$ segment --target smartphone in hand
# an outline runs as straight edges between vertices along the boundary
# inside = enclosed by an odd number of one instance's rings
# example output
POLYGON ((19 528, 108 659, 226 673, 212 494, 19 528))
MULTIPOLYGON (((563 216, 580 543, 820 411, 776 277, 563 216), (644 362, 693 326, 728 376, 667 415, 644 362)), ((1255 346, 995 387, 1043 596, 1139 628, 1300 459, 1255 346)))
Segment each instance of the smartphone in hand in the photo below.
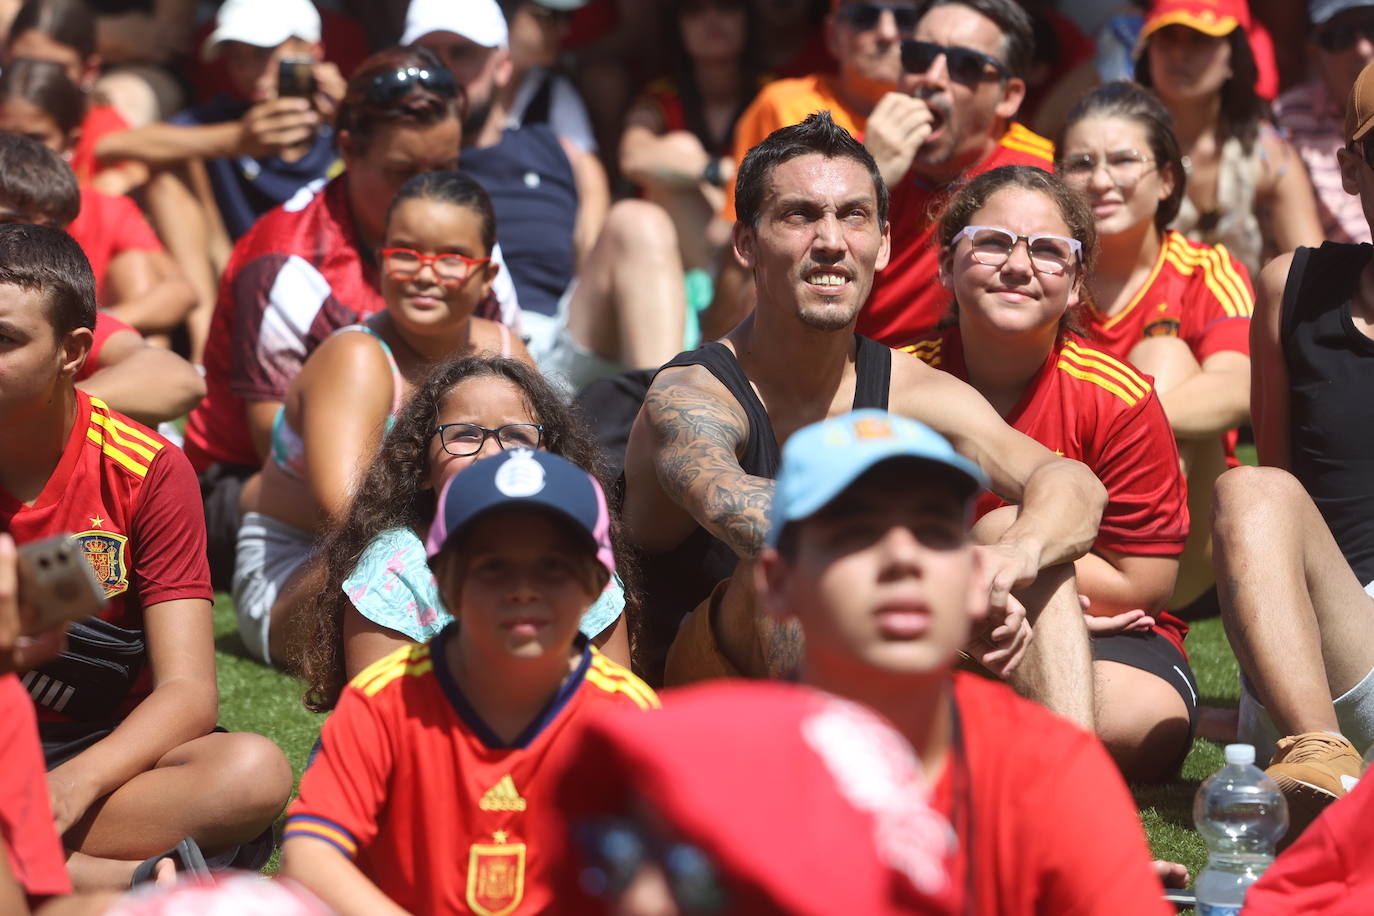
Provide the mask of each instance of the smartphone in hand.
POLYGON ((24 625, 25 636, 47 631, 67 622, 98 614, 107 604, 104 591, 77 543, 66 534, 29 543, 18 548, 18 582, 20 603, 32 609, 32 616, 24 625))
POLYGON ((278 63, 277 86, 277 97, 297 97, 312 99, 316 89, 313 69, 315 62, 312 58, 300 57, 283 57, 278 63))

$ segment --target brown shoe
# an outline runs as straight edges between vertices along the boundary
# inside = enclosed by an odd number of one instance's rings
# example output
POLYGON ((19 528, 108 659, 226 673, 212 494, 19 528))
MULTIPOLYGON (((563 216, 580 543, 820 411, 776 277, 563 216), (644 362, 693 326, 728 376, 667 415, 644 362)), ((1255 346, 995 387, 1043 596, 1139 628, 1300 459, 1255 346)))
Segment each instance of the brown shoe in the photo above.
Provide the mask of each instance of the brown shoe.
POLYGON ((1332 802, 1346 795, 1359 780, 1363 762, 1361 755, 1348 741, 1327 732, 1317 731, 1283 738, 1278 743, 1276 752, 1266 772, 1278 785, 1288 803, 1290 826, 1283 845, 1291 842, 1332 802))

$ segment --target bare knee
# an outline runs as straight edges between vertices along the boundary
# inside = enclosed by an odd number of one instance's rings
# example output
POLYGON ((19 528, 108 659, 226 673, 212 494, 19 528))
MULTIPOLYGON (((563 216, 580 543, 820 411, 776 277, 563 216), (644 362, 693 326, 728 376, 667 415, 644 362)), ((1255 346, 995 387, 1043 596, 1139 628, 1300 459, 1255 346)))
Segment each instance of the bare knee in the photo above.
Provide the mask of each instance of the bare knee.
POLYGON ((618 253, 642 257, 662 252, 676 252, 678 241, 671 217, 663 207, 648 201, 631 199, 619 201, 610 208, 601 234, 611 243, 618 253))
POLYGON ((273 741, 252 732, 209 735, 215 741, 201 750, 215 794, 245 822, 271 822, 283 808, 292 790, 293 775, 290 765, 281 749, 273 741))
POLYGON ((1263 521, 1276 515, 1287 516, 1295 501, 1308 499, 1306 492, 1294 477, 1287 472, 1276 468, 1243 466, 1226 471, 1215 482, 1213 494, 1211 527, 1215 538, 1220 541, 1230 538, 1243 538, 1247 534, 1260 534, 1256 527, 1263 521))
POLYGON ((1183 381, 1199 373, 1202 369, 1189 347, 1181 338, 1164 336, 1147 338, 1137 343, 1131 350, 1127 358, 1130 363, 1154 378, 1156 389, 1162 392, 1168 391, 1183 381))
POLYGON ((1187 749, 1190 730, 1188 708, 1179 693, 1168 683, 1152 673, 1117 662, 1096 660, 1094 667, 1096 728, 1099 737, 1127 780, 1133 782, 1162 782, 1173 778, 1187 749))

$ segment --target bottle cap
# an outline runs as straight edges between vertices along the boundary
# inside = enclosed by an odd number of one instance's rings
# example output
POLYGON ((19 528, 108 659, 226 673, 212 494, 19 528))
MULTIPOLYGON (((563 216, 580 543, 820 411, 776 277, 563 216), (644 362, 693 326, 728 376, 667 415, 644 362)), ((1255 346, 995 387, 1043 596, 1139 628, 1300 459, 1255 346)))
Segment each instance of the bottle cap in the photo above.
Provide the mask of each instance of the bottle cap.
POLYGON ((1228 765, 1253 765, 1255 760, 1255 750, 1253 746, 1248 744, 1230 744, 1225 747, 1225 760, 1228 765))

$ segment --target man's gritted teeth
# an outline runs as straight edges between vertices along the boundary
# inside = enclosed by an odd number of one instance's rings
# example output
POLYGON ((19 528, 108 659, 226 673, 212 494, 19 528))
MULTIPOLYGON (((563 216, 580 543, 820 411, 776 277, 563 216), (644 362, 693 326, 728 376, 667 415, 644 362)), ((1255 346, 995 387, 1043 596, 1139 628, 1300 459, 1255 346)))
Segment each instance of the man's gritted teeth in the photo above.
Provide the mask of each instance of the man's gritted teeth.
POLYGON ((834 288, 839 288, 848 284, 852 279, 851 273, 843 268, 837 267, 812 268, 805 276, 807 282, 816 286, 834 288))

